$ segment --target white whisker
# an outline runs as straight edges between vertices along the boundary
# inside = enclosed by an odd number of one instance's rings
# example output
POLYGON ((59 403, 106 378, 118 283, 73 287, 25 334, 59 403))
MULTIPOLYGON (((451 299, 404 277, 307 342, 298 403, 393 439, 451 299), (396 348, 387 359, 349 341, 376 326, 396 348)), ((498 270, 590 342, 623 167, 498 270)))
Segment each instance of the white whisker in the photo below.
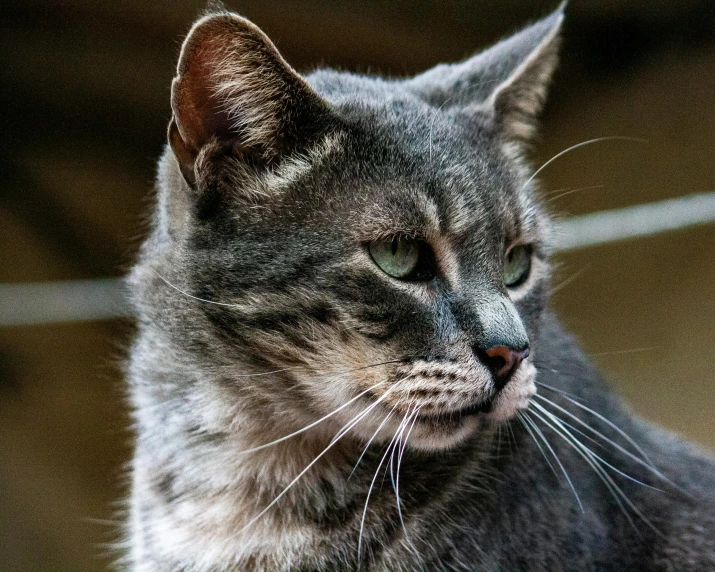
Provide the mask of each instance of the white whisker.
MULTIPOLYGON (((574 393, 568 392, 562 389, 560 389, 542 382, 537 379, 535 382, 536 384, 541 386, 552 391, 579 401, 582 399, 574 393)), ((549 368, 549 370, 556 374, 560 373, 557 370, 549 368)))
POLYGON ((571 442, 568 437, 562 434, 556 427, 551 424, 542 416, 532 411, 541 421, 574 449, 587 463, 594 471, 607 488, 632 527, 637 530, 633 521, 616 491, 616 488, 610 476, 589 457, 571 442))
POLYGON ((402 442, 402 436, 407 426, 411 413, 409 405, 407 410, 396 430, 395 436, 397 440, 396 448, 394 447, 390 456, 389 470, 390 474, 391 483, 396 495, 398 513, 401 517, 401 508, 398 490, 396 486, 395 473, 395 462, 394 460, 396 452, 399 452, 402 442))
POLYGON ((271 375, 288 371, 301 370, 320 375, 341 375, 351 373, 385 365, 400 363, 404 360, 390 360, 386 361, 350 369, 326 370, 319 370, 301 365, 282 368, 274 370, 247 374, 232 374, 232 377, 241 378, 247 378, 271 375))
POLYGON ((531 411, 577 452, 592 468, 607 487, 623 512, 624 515, 636 532, 641 534, 628 512, 619 498, 650 528, 661 537, 662 534, 627 496, 623 490, 617 485, 613 479, 600 464, 600 458, 571 434, 564 426, 560 419, 537 403, 531 402, 540 411, 531 411))
POLYGON ((550 295, 552 296, 566 287, 582 276, 586 271, 590 269, 590 265, 586 265, 574 272, 569 276, 565 278, 560 282, 551 287, 550 291, 550 295))
POLYGON ((546 454, 541 444, 530 426, 524 416, 525 414, 519 410, 517 416, 521 423, 534 441, 545 460, 547 464, 555 476, 559 479, 559 476, 553 464, 546 454))
MULTIPOLYGON (((661 492, 663 490, 639 480, 623 472, 608 462, 597 454, 591 449, 589 449, 590 454, 602 464, 608 467, 625 478, 642 486, 661 492)), ((572 437, 576 438, 573 432, 577 433, 597 446, 602 449, 607 450, 604 444, 597 441, 593 438, 561 418, 558 418, 561 425, 568 430, 572 437)), ((582 446, 586 447, 585 443, 579 442, 582 446)))
POLYGON ((394 484, 398 510, 398 514, 405 537, 406 542, 408 543, 416 557, 421 561, 421 555, 409 537, 406 527, 401 507, 401 502, 399 492, 399 480, 401 464, 407 442, 416 422, 422 406, 418 406, 413 412, 411 416, 411 423, 404 440, 399 448, 395 484, 394 484))
POLYGON ((581 147, 601 142, 608 141, 618 140, 639 142, 643 143, 647 143, 648 141, 644 139, 624 136, 605 136, 581 142, 571 146, 563 150, 555 155, 547 161, 532 174, 522 187, 523 191, 533 179, 550 164, 562 156, 581 147))
POLYGON ((343 437, 356 425, 370 413, 388 395, 390 390, 388 390, 373 403, 355 417, 339 431, 324 450, 313 459, 274 499, 239 531, 239 534, 248 528, 259 519, 282 498, 315 463, 321 458, 343 437))
POLYGON ((624 355, 645 352, 654 351, 660 348, 657 346, 650 346, 646 347, 632 348, 627 349, 606 351, 604 352, 590 353, 590 357, 600 357, 607 356, 624 355))
POLYGON ((510 422, 508 421, 507 420, 506 426, 508 433, 509 437, 510 435, 509 441, 510 453, 512 450, 512 442, 514 447, 518 453, 518 442, 514 433, 513 428, 510 422))
POLYGON ((187 297, 195 300, 207 303, 227 307, 240 307, 240 304, 218 302, 202 298, 192 295, 176 286, 163 276, 154 268, 150 267, 151 270, 163 281, 169 286, 173 289, 177 291, 187 297))
POLYGON ((398 459, 398 481, 399 479, 399 474, 400 462, 405 449, 410 435, 418 418, 419 413, 424 405, 419 405, 415 410, 410 428, 407 434, 404 442, 402 445, 400 452, 400 456, 398 459))
POLYGON ((569 486, 573 493, 582 512, 585 512, 579 496, 565 468, 549 442, 548 441, 543 433, 533 420, 527 414, 524 418, 529 422, 536 433, 542 440, 544 444, 548 449, 554 458, 566 479, 569 486))
POLYGON ((396 403, 388 413, 384 420, 379 424, 377 428, 367 442, 362 451, 350 474, 346 480, 350 480, 350 479, 358 467, 364 456, 375 438, 389 420, 397 407, 399 403, 396 403))
MULTIPOLYGON (((358 557, 357 570, 359 571, 361 567, 362 545, 362 541, 366 516, 370 498, 375 483, 380 470, 384 462, 391 450, 396 444, 396 434, 391 440, 387 447, 385 452, 378 465, 370 485, 368 491, 362 515, 359 533, 357 552, 358 550, 358 557)), ((388 415, 392 415, 391 411, 388 415)))
POLYGON ((330 413, 311 423, 301 429, 277 439, 268 443, 238 452, 237 454, 246 454, 261 450, 287 440, 300 434, 314 427, 335 415, 377 387, 384 384, 384 381, 376 384, 360 393, 330 413))
POLYGON ((605 187, 602 183, 597 185, 595 185, 577 188, 565 190, 557 194, 551 193, 549 198, 546 202, 547 205, 563 197, 576 193, 588 190, 593 190, 605 187))
POLYGON ((393 488, 395 492, 398 515, 404 534, 406 541, 416 556, 420 559, 420 554, 410 539, 408 534, 403 515, 399 490, 399 473, 402 459, 409 435, 413 428, 419 412, 420 407, 416 407, 412 412, 408 411, 404 420, 404 423, 400 432, 398 441, 398 445, 393 451, 391 455, 390 470, 393 488), (395 451, 399 452, 398 453, 397 467, 395 472, 393 472, 393 467, 395 451), (407 434, 403 441, 404 431, 407 430, 407 434), (409 430, 406 429, 410 425, 409 430))
POLYGON ((631 444, 642 457, 642 459, 636 456, 580 419, 572 413, 545 397, 537 394, 536 397, 567 415, 578 423, 586 428, 636 462, 648 468, 656 475, 670 484, 669 480, 658 470, 642 448, 629 436, 615 424, 600 414, 585 406, 566 397, 564 397, 583 410, 595 416, 600 420, 615 430, 631 444))

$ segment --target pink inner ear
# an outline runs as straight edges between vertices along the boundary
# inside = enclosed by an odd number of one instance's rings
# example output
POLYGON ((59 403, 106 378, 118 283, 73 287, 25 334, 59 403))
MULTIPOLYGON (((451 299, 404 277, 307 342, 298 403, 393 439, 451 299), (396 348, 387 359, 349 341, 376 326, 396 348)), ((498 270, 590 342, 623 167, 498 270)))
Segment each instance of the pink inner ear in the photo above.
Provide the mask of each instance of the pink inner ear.
POLYGON ((204 30, 196 30, 189 44, 185 45, 179 66, 178 75, 174 80, 172 86, 172 107, 179 132, 187 146, 196 155, 203 145, 213 136, 221 137, 227 134, 230 129, 230 124, 226 112, 221 109, 221 105, 214 94, 214 78, 221 52, 220 39, 200 33, 204 30))
POLYGON ((304 137, 313 123, 327 112, 323 102, 308 85, 285 61, 267 36, 252 23, 234 14, 222 13, 205 17, 194 25, 183 45, 175 78, 172 85, 172 108, 174 116, 174 129, 169 139, 188 179, 196 157, 207 144, 216 141, 223 146, 232 143, 237 155, 251 157, 252 161, 271 161, 304 137))

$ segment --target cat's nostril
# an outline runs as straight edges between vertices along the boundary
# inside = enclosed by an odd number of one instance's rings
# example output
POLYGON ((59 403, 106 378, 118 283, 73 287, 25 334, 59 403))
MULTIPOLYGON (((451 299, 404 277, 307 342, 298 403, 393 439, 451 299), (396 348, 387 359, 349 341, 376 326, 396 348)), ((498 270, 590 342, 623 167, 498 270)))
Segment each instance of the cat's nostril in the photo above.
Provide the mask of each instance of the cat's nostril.
POLYGON ((528 347, 516 350, 503 345, 496 345, 484 351, 486 358, 486 363, 493 375, 495 385, 500 389, 504 386, 523 360, 528 356, 530 351, 528 347))

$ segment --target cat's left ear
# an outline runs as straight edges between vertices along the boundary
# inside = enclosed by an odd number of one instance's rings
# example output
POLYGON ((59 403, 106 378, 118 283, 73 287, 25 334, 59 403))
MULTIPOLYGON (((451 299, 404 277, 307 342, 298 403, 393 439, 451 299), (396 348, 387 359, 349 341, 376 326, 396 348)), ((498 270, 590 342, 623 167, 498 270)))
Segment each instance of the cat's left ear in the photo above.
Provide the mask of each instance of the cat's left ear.
POLYGON ((486 50, 461 63, 440 65, 406 82, 407 86, 437 108, 461 107, 477 110, 492 116, 507 138, 515 141, 528 142, 534 135, 537 117, 545 102, 549 82, 557 63, 560 31, 564 17, 565 2, 552 14, 486 50))
POLYGON ((299 148, 324 127, 329 115, 328 106, 283 58, 269 38, 253 23, 233 13, 220 11, 205 16, 194 24, 183 44, 171 92, 172 120, 169 127, 169 141, 185 179, 192 185, 196 179, 195 167, 201 152, 222 150, 258 167, 275 162, 299 148))

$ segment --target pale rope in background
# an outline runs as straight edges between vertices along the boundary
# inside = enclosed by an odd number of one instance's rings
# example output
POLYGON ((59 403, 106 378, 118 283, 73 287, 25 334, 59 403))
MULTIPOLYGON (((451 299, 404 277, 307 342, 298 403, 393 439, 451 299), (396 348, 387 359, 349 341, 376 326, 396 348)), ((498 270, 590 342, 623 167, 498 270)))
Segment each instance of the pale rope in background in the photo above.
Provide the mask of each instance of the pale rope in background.
MULTIPOLYGON (((0 284, 0 326, 12 326, 99 320, 131 316, 132 311, 127 301, 125 287, 121 278, 37 283, 0 284)), ((658 202, 572 217, 561 221, 557 224, 558 250, 563 251, 592 246, 715 222, 715 191, 671 199, 658 202)))
POLYGON ((704 224, 715 221, 715 191, 697 194, 614 210, 602 211, 570 218, 559 223, 557 227, 559 251, 563 251, 592 246, 704 224))
POLYGON ((129 316, 132 312, 125 295, 125 286, 121 278, 106 278, 102 279, 36 283, 0 284, 0 326, 8 326, 101 320, 129 316))

